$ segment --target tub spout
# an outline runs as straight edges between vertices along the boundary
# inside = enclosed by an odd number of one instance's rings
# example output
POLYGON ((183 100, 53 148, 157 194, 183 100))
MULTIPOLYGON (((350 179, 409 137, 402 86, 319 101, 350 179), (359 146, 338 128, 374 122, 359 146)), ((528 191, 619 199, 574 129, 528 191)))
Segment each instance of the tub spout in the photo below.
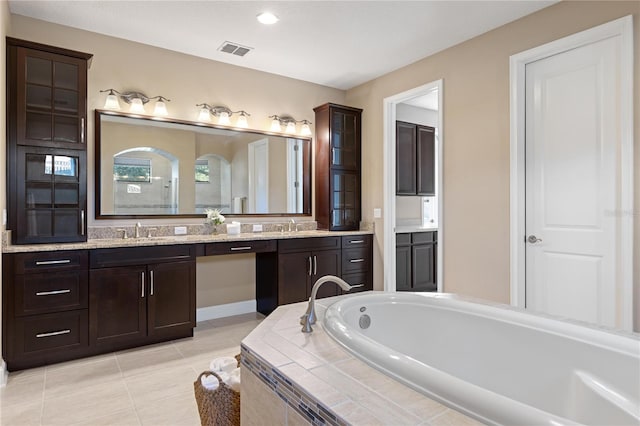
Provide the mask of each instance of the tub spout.
POLYGON ((333 282, 339 285, 343 290, 348 291, 354 288, 341 278, 331 275, 327 275, 318 279, 313 286, 312 289, 307 310, 304 315, 300 317, 300 323, 302 326, 302 333, 309 333, 313 331, 311 325, 316 323, 315 304, 316 295, 320 286, 326 282, 333 282))

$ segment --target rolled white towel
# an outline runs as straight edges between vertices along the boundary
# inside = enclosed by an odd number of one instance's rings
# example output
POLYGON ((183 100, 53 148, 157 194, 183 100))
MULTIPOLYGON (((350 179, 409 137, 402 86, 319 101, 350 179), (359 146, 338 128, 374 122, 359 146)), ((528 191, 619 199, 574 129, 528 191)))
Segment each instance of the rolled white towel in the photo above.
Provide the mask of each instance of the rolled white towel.
POLYGON ((202 386, 206 388, 208 390, 216 390, 219 386, 220 383, 218 379, 213 375, 203 375, 201 378, 201 382, 202 386))
POLYGON ((228 379, 223 381, 234 391, 240 392, 240 368, 235 368, 235 369, 231 371, 228 375, 228 379))
POLYGON ((224 372, 228 373, 237 367, 237 360, 232 357, 220 357, 212 360, 210 364, 210 370, 217 372, 224 372))

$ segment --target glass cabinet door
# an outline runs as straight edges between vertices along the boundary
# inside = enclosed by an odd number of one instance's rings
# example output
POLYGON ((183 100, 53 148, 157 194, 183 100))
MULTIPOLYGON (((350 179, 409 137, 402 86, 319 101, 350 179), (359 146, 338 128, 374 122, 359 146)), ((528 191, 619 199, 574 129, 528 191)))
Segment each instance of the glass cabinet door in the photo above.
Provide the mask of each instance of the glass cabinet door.
POLYGON ((359 125, 357 121, 360 116, 350 111, 345 111, 338 109, 332 110, 331 119, 331 166, 344 169, 355 170, 359 167, 360 151, 359 153, 358 133, 359 125))
POLYGON ((17 52, 18 71, 17 76, 17 106, 18 144, 80 149, 85 149, 86 125, 86 61, 65 56, 20 47, 17 52))
POLYGON ((359 173, 332 171, 331 194, 332 198, 331 225, 331 230, 350 229, 358 229, 360 218, 360 190, 359 173))
POLYGON ((85 233, 86 187, 85 152, 75 150, 54 150, 39 148, 22 147, 18 152, 18 169, 25 178, 18 181, 17 201, 23 214, 18 216, 18 237, 22 243, 56 241, 65 242, 86 240, 85 233))

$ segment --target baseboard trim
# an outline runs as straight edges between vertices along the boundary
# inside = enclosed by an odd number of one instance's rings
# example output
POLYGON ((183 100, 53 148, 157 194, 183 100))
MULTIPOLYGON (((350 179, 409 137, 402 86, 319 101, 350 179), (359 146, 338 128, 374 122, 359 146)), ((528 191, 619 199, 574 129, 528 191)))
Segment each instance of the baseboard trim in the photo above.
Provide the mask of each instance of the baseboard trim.
POLYGON ((199 308, 196 311, 196 322, 200 322, 218 318, 256 312, 256 299, 248 300, 232 303, 199 308))
POLYGON ((6 363, 2 360, 0 358, 0 388, 6 386, 8 379, 8 372, 6 367, 6 363))

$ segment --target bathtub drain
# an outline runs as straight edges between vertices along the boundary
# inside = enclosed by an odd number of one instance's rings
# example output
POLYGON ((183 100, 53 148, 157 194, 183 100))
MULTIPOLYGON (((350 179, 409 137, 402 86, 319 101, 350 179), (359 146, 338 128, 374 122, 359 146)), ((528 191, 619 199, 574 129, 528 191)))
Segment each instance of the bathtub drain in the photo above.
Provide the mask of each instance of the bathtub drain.
POLYGON ((368 329, 371 323, 371 319, 369 315, 365 314, 359 318, 359 325, 361 329, 368 329))

